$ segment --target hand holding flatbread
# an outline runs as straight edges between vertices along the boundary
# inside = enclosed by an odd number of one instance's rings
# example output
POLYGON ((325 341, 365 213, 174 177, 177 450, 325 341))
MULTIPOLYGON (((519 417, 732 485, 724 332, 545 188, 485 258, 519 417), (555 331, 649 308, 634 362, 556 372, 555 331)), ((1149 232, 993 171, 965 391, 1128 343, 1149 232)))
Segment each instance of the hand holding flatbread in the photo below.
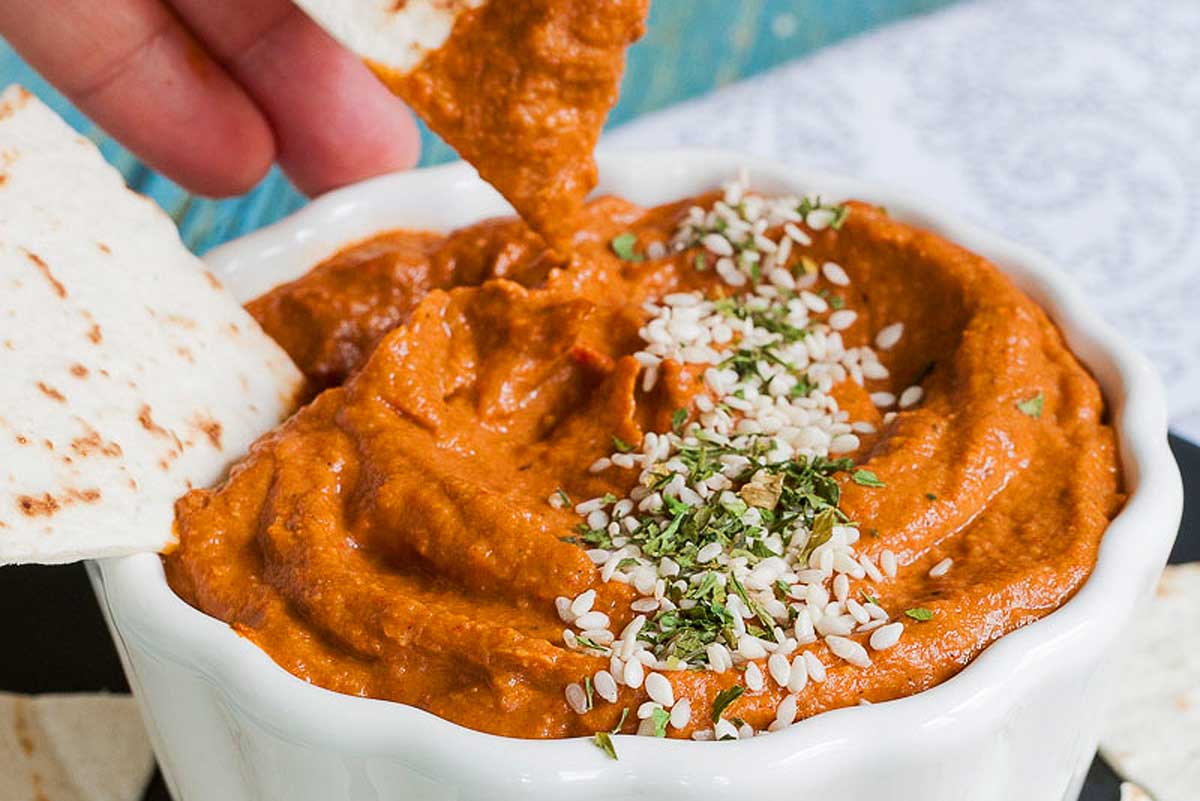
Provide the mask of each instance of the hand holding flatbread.
POLYGON ((6 378, 0 385, 0 563, 61 562, 166 548, 173 539, 174 502, 190 488, 214 483, 257 437, 292 411, 303 381, 289 359, 183 245, 170 219, 151 201, 129 191, 98 150, 23 89, 12 86, 0 96, 0 359, 6 378))

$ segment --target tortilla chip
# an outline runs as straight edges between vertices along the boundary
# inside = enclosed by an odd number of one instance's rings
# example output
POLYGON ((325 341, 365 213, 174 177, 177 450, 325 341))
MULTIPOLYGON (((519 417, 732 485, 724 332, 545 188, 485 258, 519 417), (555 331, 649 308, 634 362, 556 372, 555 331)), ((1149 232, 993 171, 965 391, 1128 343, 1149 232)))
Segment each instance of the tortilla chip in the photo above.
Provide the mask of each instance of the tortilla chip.
POLYGON ((348 47, 361 55, 390 87, 514 206, 518 213, 553 246, 566 253, 584 197, 596 186, 597 170, 592 154, 605 119, 617 98, 626 48, 642 34, 649 0, 458 0, 397 3, 393 0, 298 0, 298 4, 348 47))
POLYGON ((127 695, 49 695, 33 697, 0 693, 0 798, 11 801, 134 801, 140 799, 153 769, 153 755, 135 701, 127 695))
POLYGON ((293 408, 303 380, 289 359, 183 245, 170 219, 151 201, 129 191, 95 147, 19 86, 0 94, 0 363, 5 367, 0 389, 0 563, 52 563, 162 549, 172 541, 173 502, 190 488, 214 483, 260 434, 277 423, 293 408))
POLYGON ((1122 678, 1101 742, 1101 752, 1119 774, 1143 786, 1158 801, 1194 801, 1200 797, 1200 641, 1195 637, 1200 630, 1200 563, 1167 567, 1152 604, 1143 614, 1127 643, 1122 678))

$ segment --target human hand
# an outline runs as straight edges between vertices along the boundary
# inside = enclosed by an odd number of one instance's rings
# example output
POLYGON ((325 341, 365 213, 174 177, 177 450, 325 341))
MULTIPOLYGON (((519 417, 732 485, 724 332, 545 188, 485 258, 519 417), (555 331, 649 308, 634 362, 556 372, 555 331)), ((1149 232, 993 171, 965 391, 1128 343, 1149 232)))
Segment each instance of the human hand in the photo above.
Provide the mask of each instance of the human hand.
POLYGON ((0 34, 36 69, 104 129, 150 165, 196 193, 217 196, 235 194, 251 189, 276 159, 300 190, 311 195, 379 173, 413 166, 419 155, 419 138, 413 118, 359 60, 336 43, 287 0, 0 0, 0 34))

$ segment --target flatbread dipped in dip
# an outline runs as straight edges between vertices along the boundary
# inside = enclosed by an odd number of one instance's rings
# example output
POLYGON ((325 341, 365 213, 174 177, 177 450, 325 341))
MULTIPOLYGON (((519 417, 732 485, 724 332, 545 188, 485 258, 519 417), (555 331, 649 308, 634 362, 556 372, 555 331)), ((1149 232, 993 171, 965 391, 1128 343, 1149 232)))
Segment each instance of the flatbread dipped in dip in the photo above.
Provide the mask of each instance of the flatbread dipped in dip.
POLYGON ((173 502, 191 487, 213 484, 258 436, 291 411, 304 381, 287 356, 187 250, 170 220, 154 203, 128 190, 97 149, 26 91, 14 85, 0 96, 0 353, 6 379, 0 383, 0 563, 52 563, 162 549, 172 541, 173 502))
POLYGON ((396 2, 392 0, 298 0, 298 4, 342 42, 365 58, 382 80, 504 195, 526 222, 560 253, 567 253, 584 197, 596 186, 597 172, 592 154, 607 112, 615 102, 624 65, 624 49, 642 34, 649 0, 465 0, 396 2))

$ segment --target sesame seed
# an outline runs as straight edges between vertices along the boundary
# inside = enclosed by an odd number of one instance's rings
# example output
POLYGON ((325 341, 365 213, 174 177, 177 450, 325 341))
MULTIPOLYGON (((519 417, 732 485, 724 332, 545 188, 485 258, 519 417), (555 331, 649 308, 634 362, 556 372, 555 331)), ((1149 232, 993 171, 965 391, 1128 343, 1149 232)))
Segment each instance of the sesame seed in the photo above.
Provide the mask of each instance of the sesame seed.
POLYGON ((886 408, 890 407, 896 403, 896 398, 894 394, 885 391, 875 392, 870 394, 870 399, 875 406, 879 408, 886 408))
POLYGON ((816 656, 811 651, 807 651, 803 654, 809 678, 818 683, 824 682, 826 678, 826 671, 824 666, 816 656))
POLYGON ((868 653, 858 642, 842 636, 830 635, 824 640, 832 653, 850 663, 860 667, 869 667, 871 663, 868 653))
POLYGON ((945 558, 939 562, 932 568, 930 570, 928 574, 930 578, 938 578, 946 575, 953 563, 953 559, 949 558, 945 558))
POLYGON ((632 603, 630 607, 634 612, 647 613, 658 611, 660 604, 656 598, 640 598, 632 603))
POLYGON ((710 667, 714 672, 722 673, 732 666, 732 658, 727 648, 719 643, 710 643, 706 648, 706 655, 708 659, 710 667))
POLYGON ((768 660, 768 671, 774 681, 782 687, 786 687, 790 679, 791 670, 791 666, 786 655, 779 653, 775 653, 770 656, 768 660))
POLYGON ((623 677, 623 683, 627 686, 633 689, 637 689, 642 686, 644 678, 644 669, 640 660, 636 659, 632 659, 624 666, 623 677))
POLYGON ((857 312, 847 309, 843 309, 834 312, 829 316, 828 321, 830 327, 837 331, 841 331, 847 329, 854 324, 857 319, 857 312))
POLYGON ((878 583, 884 581, 885 577, 882 572, 872 559, 868 555, 864 554, 859 557, 859 562, 864 569, 867 576, 873 581, 878 583))
POLYGON ((734 255, 734 250, 728 239, 720 234, 716 233, 711 233, 704 236, 701 240, 701 244, 708 250, 716 255, 728 257, 734 255))
POLYGON ((845 433, 834 437, 829 446, 829 452, 833 454, 849 453, 857 449, 860 445, 860 439, 854 434, 845 433))
POLYGON ((691 717, 691 705, 689 699, 685 698, 681 698, 673 706, 669 720, 671 727, 678 730, 683 729, 689 724, 691 717))
POLYGON ((576 616, 571 610, 571 600, 563 596, 559 596, 555 600, 556 611, 563 622, 569 624, 573 624, 576 616))
POLYGON ((890 648, 896 644, 899 640, 903 630, 903 623, 895 622, 881 626, 873 631, 870 637, 869 643, 872 649, 878 651, 882 651, 890 648))
POLYGON ((804 246, 809 246, 813 243, 811 237, 794 223, 788 222, 784 227, 784 232, 789 239, 799 245, 804 246))
POLYGON ((577 683, 572 683, 566 686, 565 695, 568 704, 575 713, 579 714, 585 714, 588 710, 587 696, 582 686, 577 683))
POLYGON ((791 725, 795 721, 797 713, 797 700, 795 695, 789 695, 782 699, 776 709, 775 720, 783 726, 791 725))
POLYGON ((831 283, 838 286, 848 286, 851 282, 848 275, 842 266, 834 262, 826 262, 822 265, 821 270, 825 278, 831 283))
MULTIPOLYGON (((843 572, 835 577, 833 584, 834 596, 841 602, 845 602, 849 593, 849 579, 843 572)), ((835 564, 838 557, 844 554, 835 554, 835 564)))
POLYGON ((578 628, 608 628, 608 615, 601 612, 588 612, 590 613, 580 615, 575 620, 575 626, 578 628))
POLYGON ((661 673, 650 673, 645 678, 645 688, 651 699, 664 708, 670 708, 674 703, 674 693, 671 683, 661 673))
POLYGON ((604 509, 605 503, 604 498, 594 498, 576 505, 575 509, 576 515, 585 516, 596 510, 604 509))
POLYGON ((890 549, 886 549, 880 553, 880 566, 884 573, 890 578, 895 578, 897 571, 897 560, 895 554, 890 549))
POLYGON ((618 689, 617 684, 611 673, 606 670, 601 670, 594 675, 593 682, 596 692, 601 698, 610 703, 616 703, 618 696, 618 689))
POLYGON ((792 659, 787 688, 791 693, 797 693, 803 690, 807 684, 809 673, 806 658, 802 655, 797 655, 792 659))
POLYGON ((921 401, 924 391, 919 385, 914 385, 905 389, 901 394, 899 400, 899 408, 904 409, 912 407, 921 401))
POLYGON ((744 674, 744 678, 747 688, 753 692, 758 692, 762 690, 764 685, 764 677, 756 662, 749 662, 744 674))
POLYGON ((893 348, 898 343, 902 336, 904 331, 904 325, 901 321, 884 327, 877 334, 875 340, 876 347, 880 350, 887 351, 893 348))
POLYGON ((628 623, 621 633, 622 639, 628 641, 635 641, 646 622, 646 616, 639 614, 628 623))

